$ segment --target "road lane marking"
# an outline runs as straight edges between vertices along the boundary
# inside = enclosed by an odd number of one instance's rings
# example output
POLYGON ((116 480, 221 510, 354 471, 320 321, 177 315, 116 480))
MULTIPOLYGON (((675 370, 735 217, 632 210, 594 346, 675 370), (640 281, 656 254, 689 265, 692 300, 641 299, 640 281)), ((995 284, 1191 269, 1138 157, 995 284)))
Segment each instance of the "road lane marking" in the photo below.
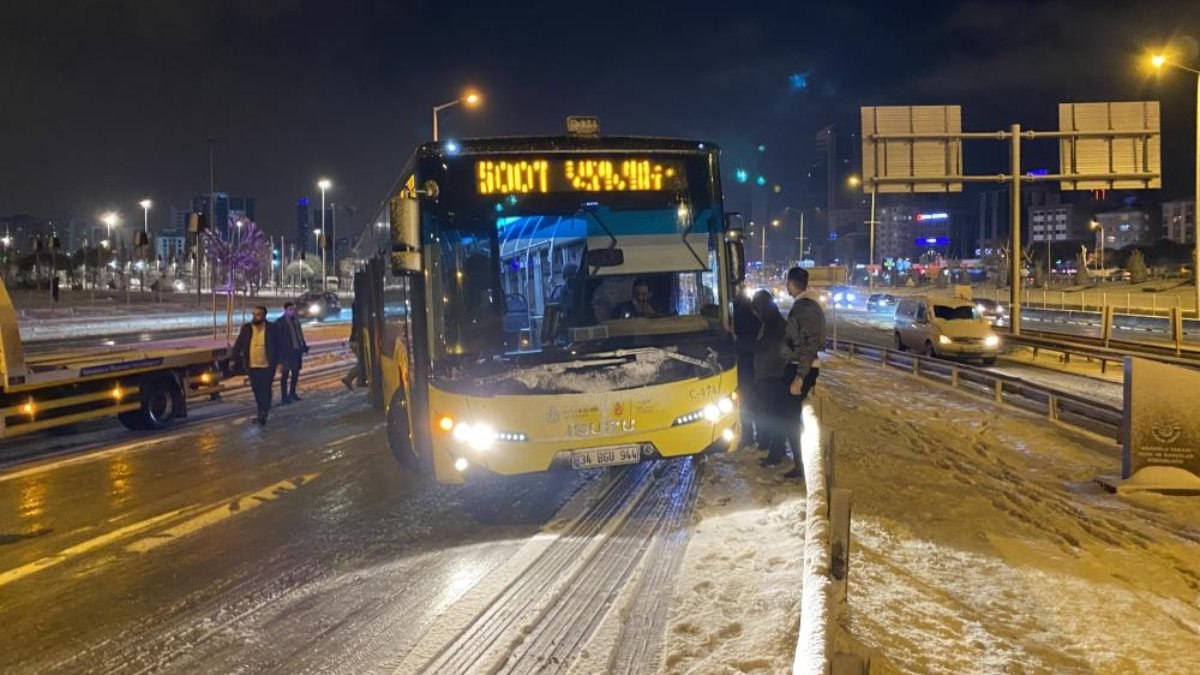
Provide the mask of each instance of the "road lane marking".
POLYGON ((68 457, 39 464, 28 468, 0 474, 0 483, 32 475, 43 473, 68 466, 96 461, 117 454, 147 448, 173 440, 178 440, 182 436, 163 435, 163 436, 135 441, 116 446, 105 450, 87 451, 68 457))
POLYGON ((93 538, 63 550, 56 554, 36 560, 0 574, 0 587, 61 563, 113 542, 151 528, 165 521, 194 510, 190 507, 178 509, 123 527, 101 536, 93 538))
POLYGON ((219 505, 209 507, 197 516, 162 531, 140 539, 125 546, 127 552, 144 553, 163 545, 173 542, 239 514, 247 512, 274 500, 310 482, 317 477, 319 473, 310 473, 292 479, 284 480, 252 493, 220 502, 219 505))
POLYGON ((380 429, 383 425, 376 425, 367 431, 351 435, 338 439, 328 443, 328 447, 336 447, 357 439, 373 434, 380 429))
POLYGON ((223 521, 232 516, 249 511, 265 503, 272 501, 312 481, 320 473, 311 473, 278 482, 260 490, 201 506, 182 507, 123 527, 108 533, 85 541, 53 554, 0 573, 0 587, 121 540, 130 538, 168 522, 200 512, 196 516, 156 534, 136 540, 124 549, 131 552, 143 553, 223 521))

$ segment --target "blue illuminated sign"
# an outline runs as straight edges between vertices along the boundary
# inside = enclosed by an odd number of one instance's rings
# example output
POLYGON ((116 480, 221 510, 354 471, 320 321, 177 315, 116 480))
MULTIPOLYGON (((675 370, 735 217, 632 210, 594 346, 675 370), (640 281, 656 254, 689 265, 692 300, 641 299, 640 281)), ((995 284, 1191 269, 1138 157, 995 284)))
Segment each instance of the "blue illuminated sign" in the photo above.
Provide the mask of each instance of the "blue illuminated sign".
POLYGON ((919 246, 948 246, 950 242, 949 237, 920 237, 916 239, 916 244, 919 246))

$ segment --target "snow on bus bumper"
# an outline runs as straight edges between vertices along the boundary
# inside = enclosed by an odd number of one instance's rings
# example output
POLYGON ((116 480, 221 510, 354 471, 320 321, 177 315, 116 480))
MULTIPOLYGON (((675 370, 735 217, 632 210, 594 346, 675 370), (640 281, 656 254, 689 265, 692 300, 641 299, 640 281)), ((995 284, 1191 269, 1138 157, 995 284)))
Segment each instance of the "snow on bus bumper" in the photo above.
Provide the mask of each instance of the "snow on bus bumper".
POLYGON ((460 483, 465 473, 479 470, 507 476, 562 468, 579 470, 729 450, 736 446, 740 431, 734 395, 736 371, 730 371, 712 377, 611 392, 546 396, 515 396, 469 397, 431 390, 434 466, 439 481, 460 483))

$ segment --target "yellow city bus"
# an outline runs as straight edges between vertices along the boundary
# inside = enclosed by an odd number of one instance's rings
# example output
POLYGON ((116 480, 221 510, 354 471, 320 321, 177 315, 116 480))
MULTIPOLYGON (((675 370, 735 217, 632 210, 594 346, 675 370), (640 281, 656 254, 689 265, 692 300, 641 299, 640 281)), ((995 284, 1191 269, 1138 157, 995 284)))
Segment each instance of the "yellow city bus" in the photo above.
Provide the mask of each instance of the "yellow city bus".
POLYGON ((399 463, 451 484, 478 477, 611 466, 730 450, 738 440, 735 354, 731 323, 733 289, 745 275, 739 215, 723 213, 717 146, 707 142, 654 138, 592 136, 473 139, 420 145, 401 177, 379 222, 391 232, 390 271, 376 274, 363 302, 366 350, 377 401, 386 408, 389 444, 399 463))

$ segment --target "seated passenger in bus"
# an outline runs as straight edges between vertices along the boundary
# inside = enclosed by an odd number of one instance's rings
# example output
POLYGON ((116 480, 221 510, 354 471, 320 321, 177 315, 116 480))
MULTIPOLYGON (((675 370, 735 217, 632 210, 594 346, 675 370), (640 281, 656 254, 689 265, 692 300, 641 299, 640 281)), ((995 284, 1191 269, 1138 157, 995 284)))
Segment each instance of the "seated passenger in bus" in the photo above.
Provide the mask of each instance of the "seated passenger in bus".
POLYGON ((633 282, 631 299, 617 306, 613 311, 612 318, 617 319, 640 318, 652 318, 664 316, 653 304, 650 284, 647 279, 639 277, 633 282))

